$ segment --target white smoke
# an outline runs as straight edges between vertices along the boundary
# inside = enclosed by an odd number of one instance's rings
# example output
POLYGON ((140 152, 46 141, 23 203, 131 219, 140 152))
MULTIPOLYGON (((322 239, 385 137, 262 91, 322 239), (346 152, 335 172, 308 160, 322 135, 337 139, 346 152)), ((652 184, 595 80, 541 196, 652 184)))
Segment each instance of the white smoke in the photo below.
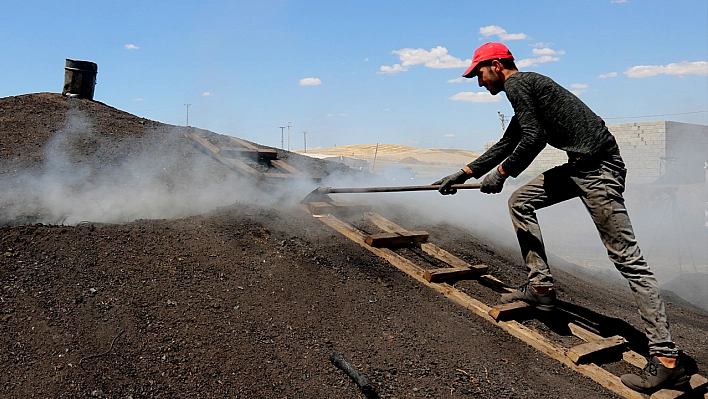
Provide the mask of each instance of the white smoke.
POLYGON ((80 158, 91 157, 89 153, 105 144, 92 129, 91 120, 79 111, 72 110, 67 113, 65 126, 52 137, 45 147, 44 161, 40 169, 1 179, 0 184, 3 188, 0 198, 4 222, 15 220, 55 224, 71 225, 83 222, 124 222, 140 219, 174 218, 197 214, 239 201, 244 202, 267 201, 265 197, 258 197, 251 184, 234 173, 224 173, 220 177, 214 160, 205 155, 187 156, 169 151, 167 147, 176 140, 185 140, 177 128, 170 131, 149 131, 141 138, 126 136, 120 139, 125 141, 136 140, 143 144, 141 152, 112 157, 106 162, 79 162, 80 158), (75 154, 85 148, 84 154, 75 154))

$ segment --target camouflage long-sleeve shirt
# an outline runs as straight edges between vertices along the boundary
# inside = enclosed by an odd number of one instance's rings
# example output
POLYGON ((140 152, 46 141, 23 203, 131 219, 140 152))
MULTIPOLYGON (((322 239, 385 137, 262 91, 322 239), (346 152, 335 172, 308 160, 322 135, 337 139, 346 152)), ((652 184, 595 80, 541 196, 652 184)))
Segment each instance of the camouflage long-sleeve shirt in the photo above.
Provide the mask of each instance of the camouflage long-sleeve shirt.
POLYGON ((567 152, 569 157, 595 157, 616 152, 618 148, 614 138, 605 125, 604 121, 575 95, 546 76, 531 72, 517 72, 509 77, 504 84, 504 90, 515 112, 502 138, 477 159, 468 165, 472 169, 474 178, 479 178, 501 163, 504 171, 514 178, 530 165, 533 160, 547 144, 567 152))

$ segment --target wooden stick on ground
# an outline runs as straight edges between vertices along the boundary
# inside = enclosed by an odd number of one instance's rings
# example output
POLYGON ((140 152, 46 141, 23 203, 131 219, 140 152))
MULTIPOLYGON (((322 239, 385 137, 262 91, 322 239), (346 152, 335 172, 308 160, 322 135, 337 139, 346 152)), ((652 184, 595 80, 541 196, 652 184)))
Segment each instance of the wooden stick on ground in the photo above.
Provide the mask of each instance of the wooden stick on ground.
POLYGON ((330 361, 337 367, 345 372, 359 387, 361 391, 366 397, 368 399, 378 399, 379 397, 373 385, 366 376, 357 369, 357 368, 344 358, 342 354, 336 351, 332 351, 330 357, 330 361))

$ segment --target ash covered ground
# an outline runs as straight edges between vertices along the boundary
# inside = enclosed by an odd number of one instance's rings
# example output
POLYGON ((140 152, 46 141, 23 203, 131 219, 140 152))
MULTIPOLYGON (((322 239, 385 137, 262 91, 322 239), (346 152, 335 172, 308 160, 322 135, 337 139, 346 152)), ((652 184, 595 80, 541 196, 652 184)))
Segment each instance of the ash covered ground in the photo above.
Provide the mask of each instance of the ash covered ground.
MULTIPOLYGON (((42 93, 0 99, 0 389, 0 396, 10 398, 360 398, 364 396, 348 377, 328 361, 332 349, 341 353, 367 375, 383 398, 612 398, 616 395, 540 353, 486 321, 432 291, 302 211, 297 202, 318 185, 314 182, 263 190, 192 147, 182 134, 192 131, 218 144, 227 137, 199 129, 166 125, 131 115, 101 103, 42 93)), ((444 222, 420 214, 421 201, 377 202, 369 196, 375 211, 412 230, 427 230, 432 242, 469 262, 487 264, 492 274, 513 285, 524 281, 523 265, 514 245, 499 245, 487 239, 488 231, 444 222)), ((568 263, 553 258, 560 300, 591 320, 601 322, 606 334, 620 333, 631 339, 635 350, 644 351, 641 321, 625 284, 599 279, 568 263)), ((666 292, 667 305, 675 340, 703 371, 708 370, 708 314, 666 292)), ((279 157, 302 170, 324 177, 324 184, 373 182, 369 176, 332 163, 317 161, 279 150, 279 157)), ((498 294, 470 280, 454 285, 490 305, 498 302, 498 294)), ((523 323, 568 346, 581 342, 534 319, 523 323)), ((629 370, 622 362, 603 365, 617 374, 629 370)), ((377 233, 363 219, 350 221, 366 232, 377 233)))

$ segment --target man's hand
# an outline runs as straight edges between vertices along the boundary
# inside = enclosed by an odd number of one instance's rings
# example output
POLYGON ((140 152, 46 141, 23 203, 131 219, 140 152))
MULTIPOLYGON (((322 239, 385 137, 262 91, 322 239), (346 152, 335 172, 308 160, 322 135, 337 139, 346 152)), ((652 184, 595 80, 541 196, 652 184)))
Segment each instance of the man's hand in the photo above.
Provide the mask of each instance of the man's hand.
POLYGON ((433 183, 431 185, 440 185, 438 190, 441 194, 446 195, 452 195, 456 194, 457 190, 450 187, 454 184, 462 184, 468 180, 471 176, 464 171, 466 170, 461 170, 433 183))
POLYGON ((492 172, 488 173, 483 180, 480 190, 482 193, 492 194, 501 192, 503 187, 504 183, 508 176, 504 176, 499 169, 500 168, 495 168, 492 172))

